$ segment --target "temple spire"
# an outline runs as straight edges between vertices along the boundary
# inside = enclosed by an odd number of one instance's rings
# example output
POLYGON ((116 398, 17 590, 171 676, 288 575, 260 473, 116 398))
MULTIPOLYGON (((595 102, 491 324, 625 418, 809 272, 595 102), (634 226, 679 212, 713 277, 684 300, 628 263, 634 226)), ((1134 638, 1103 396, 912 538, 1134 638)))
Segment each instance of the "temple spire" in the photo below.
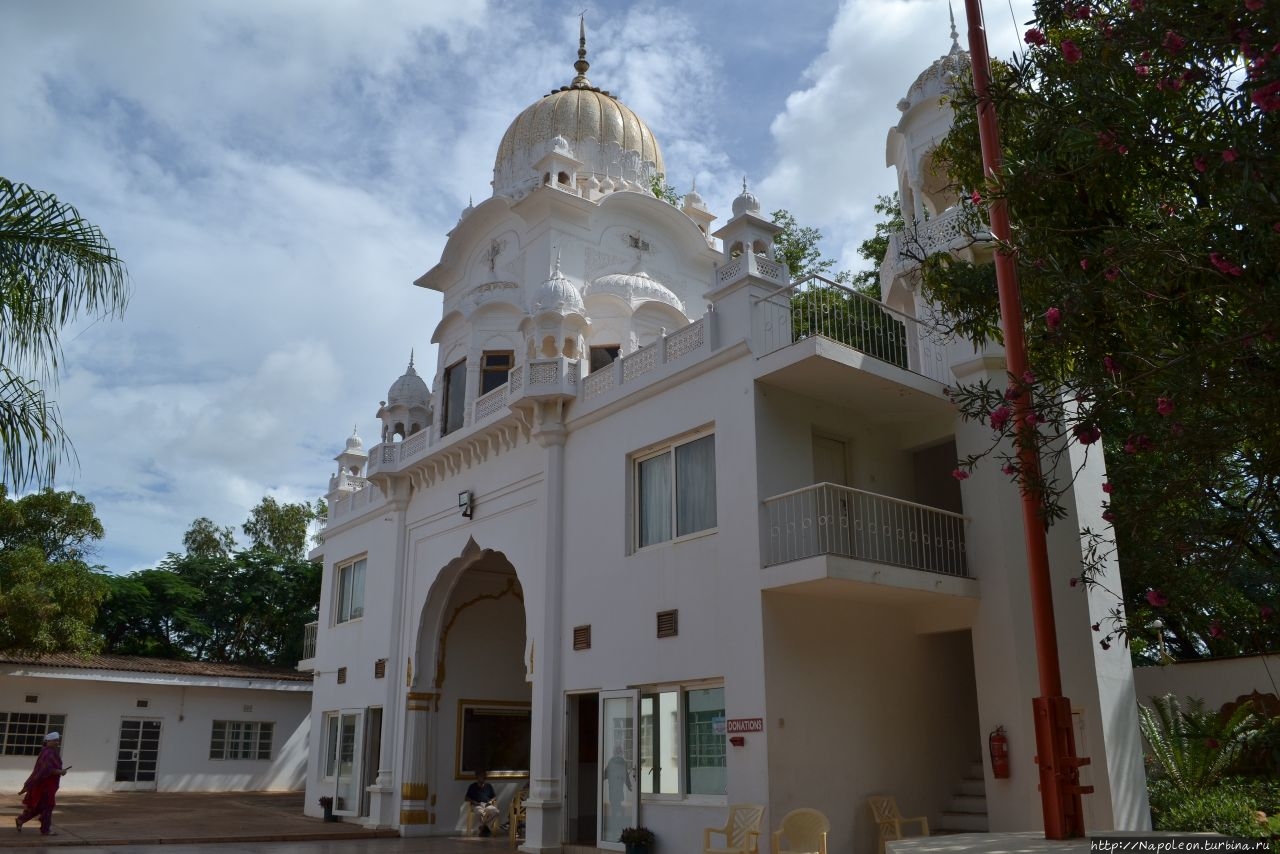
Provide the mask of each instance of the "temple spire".
POLYGON ((954 10, 952 5, 951 0, 948 0, 949 13, 950 17, 950 36, 953 42, 952 49, 953 52, 960 50, 958 39, 958 33, 955 22, 954 10))
POLYGON ((580 15, 580 34, 578 54, 578 58, 574 65, 577 74, 570 84, 576 88, 587 88, 591 86, 590 82, 585 75, 590 66, 587 60, 585 29, 585 9, 580 15))

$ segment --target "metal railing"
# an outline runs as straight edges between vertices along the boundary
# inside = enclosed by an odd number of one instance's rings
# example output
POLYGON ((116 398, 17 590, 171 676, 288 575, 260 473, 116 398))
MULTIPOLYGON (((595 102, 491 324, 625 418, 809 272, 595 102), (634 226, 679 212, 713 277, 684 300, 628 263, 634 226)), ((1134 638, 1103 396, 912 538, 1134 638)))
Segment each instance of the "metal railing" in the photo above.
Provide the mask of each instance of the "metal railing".
POLYGON ((755 303, 757 341, 762 356, 812 336, 821 336, 902 368, 944 383, 952 382, 939 334, 926 324, 843 285, 818 275, 812 275, 755 303))
POLYGON ((769 537, 763 565, 768 566, 825 554, 841 556, 968 578, 965 556, 964 519, 962 515, 886 496, 828 483, 821 483, 765 499, 769 537))
POLYGON ((309 623, 304 625, 304 635, 302 657, 303 660, 308 660, 314 658, 316 653, 316 646, 318 630, 318 621, 309 623))

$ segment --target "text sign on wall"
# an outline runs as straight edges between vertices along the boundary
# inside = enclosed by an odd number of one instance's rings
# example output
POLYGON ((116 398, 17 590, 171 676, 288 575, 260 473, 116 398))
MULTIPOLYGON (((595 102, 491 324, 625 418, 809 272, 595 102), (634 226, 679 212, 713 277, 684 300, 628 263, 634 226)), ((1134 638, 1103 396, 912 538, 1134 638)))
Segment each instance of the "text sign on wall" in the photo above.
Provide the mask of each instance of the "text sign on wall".
POLYGON ((764 723, 762 718, 743 718, 741 719, 728 719, 726 722, 726 732, 730 734, 739 733, 764 732, 764 723))

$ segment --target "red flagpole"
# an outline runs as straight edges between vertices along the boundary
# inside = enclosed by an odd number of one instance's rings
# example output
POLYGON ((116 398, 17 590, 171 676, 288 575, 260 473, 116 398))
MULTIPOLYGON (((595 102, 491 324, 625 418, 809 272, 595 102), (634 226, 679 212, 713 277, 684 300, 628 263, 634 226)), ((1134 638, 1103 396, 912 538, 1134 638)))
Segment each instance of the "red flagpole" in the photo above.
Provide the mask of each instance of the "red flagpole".
MULTIPOLYGON (((1016 261, 1012 254, 997 250, 994 261, 1008 371, 1022 389, 1013 403, 1017 450, 1021 479, 1022 508, 1041 696, 1032 699, 1045 835, 1047 839, 1081 838, 1084 833, 1081 795, 1093 790, 1079 785, 1079 767, 1090 761, 1076 756, 1069 699, 1063 697, 1050 578, 1046 534, 1037 491, 1026 487, 1040 483, 1041 467, 1034 426, 1027 424, 1026 416, 1032 412, 1029 393, 1020 381, 1028 370, 1016 261)), ((990 97, 990 62, 980 0, 965 0, 969 42, 984 172, 989 179, 997 180, 1003 163, 997 115, 990 97)), ((991 235, 1000 242, 1008 245, 1011 236, 1006 199, 997 194, 988 205, 991 235)))

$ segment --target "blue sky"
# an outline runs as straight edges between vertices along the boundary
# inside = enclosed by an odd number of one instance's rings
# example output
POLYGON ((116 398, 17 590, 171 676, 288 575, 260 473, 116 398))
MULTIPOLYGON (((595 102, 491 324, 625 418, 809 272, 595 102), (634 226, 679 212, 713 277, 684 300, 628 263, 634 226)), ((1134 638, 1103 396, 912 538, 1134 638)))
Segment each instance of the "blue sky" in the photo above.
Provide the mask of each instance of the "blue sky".
MULTIPOLYGON (((494 154, 504 129, 521 109, 571 79, 582 3, 547 0, 257 0, 175 3, 164 0, 49 0, 0 6, 0 172, 56 194, 102 228, 129 267, 135 294, 124 321, 84 323, 64 334, 66 361, 56 396, 79 457, 79 466, 64 466, 57 485, 93 500, 108 534, 97 559, 115 573, 155 566, 199 515, 237 528, 264 494, 291 501, 320 497, 353 423, 370 446, 378 433, 374 411, 415 348, 419 373, 435 375, 430 335, 440 315, 439 296, 410 284, 437 261, 446 235, 469 200, 488 197, 494 154)), ((899 116, 895 106, 919 72, 950 48, 946 0, 792 0, 770 3, 698 2, 597 2, 586 7, 591 79, 643 116, 661 143, 670 183, 685 192, 692 181, 722 220, 745 175, 767 211, 785 207, 826 234, 826 251, 845 266, 857 267, 856 247, 874 228, 874 197, 895 187, 884 161, 884 137, 899 116)), ((1030 3, 986 9, 993 56, 1012 53, 1030 3)))

